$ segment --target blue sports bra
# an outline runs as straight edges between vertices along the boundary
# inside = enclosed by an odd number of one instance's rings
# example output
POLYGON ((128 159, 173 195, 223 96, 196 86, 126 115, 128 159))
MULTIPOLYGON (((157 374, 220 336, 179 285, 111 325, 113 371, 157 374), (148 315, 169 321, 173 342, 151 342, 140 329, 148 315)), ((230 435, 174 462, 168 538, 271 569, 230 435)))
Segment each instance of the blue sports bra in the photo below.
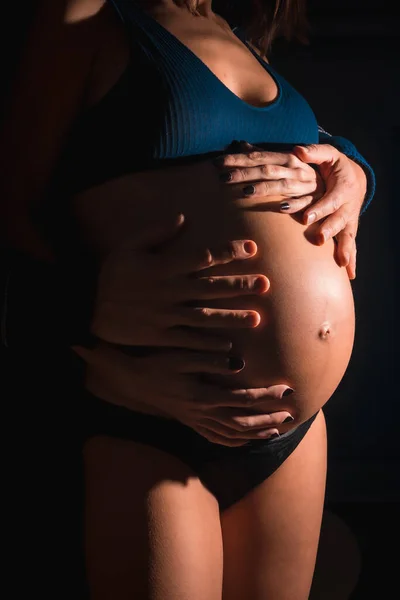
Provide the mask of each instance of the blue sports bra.
POLYGON ((58 171, 64 192, 75 193, 124 174, 165 166, 171 163, 200 159, 220 153, 235 140, 243 140, 274 150, 289 148, 296 144, 318 143, 318 126, 314 113, 304 98, 248 45, 239 29, 234 30, 236 34, 273 78, 278 88, 277 98, 265 107, 256 107, 245 102, 237 96, 183 43, 131 0, 110 0, 126 27, 131 49, 131 57, 128 67, 114 86, 98 103, 84 111, 73 127, 61 159, 58 171))

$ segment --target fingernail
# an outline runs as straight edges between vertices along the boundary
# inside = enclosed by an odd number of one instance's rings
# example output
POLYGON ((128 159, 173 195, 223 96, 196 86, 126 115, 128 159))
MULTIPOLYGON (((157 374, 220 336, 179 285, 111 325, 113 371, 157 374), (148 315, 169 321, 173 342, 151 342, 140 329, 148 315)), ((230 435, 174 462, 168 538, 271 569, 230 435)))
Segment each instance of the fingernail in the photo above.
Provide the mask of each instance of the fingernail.
POLYGON ((323 230, 320 233, 320 239, 322 242, 323 243, 327 240, 328 236, 328 232, 323 230))
POLYGON ((282 423, 284 424, 285 423, 293 422, 294 420, 294 418, 293 417, 289 415, 282 423))
POLYGON ((283 393, 282 396, 283 397, 285 397, 290 395, 295 391, 291 388, 286 389, 283 393))
POLYGON ((253 284, 253 290, 256 291, 260 291, 265 290, 265 280, 261 278, 256 278, 256 279, 253 284))
POLYGON ((281 202, 280 205, 280 209, 283 210, 288 210, 290 208, 290 204, 287 202, 281 202))
POLYGON ((311 224, 315 221, 317 216, 316 213, 312 212, 307 217, 306 225, 307 223, 307 225, 311 224))
POLYGON ((272 439, 279 437, 279 433, 274 433, 272 434, 271 435, 269 430, 265 430, 267 431, 262 431, 258 433, 257 432, 257 437, 272 439))
POLYGON ((244 186, 243 191, 246 196, 250 196, 256 193, 256 189, 254 185, 249 185, 245 187, 244 186))
POLYGON ((230 172, 223 172, 225 173, 221 173, 219 176, 220 181, 226 183, 232 181, 232 173, 230 172))
POLYGON ((253 244, 249 242, 245 242, 243 246, 244 250, 247 254, 252 255, 254 252, 254 246, 253 244))
POLYGON ((230 357, 228 362, 229 366, 229 370, 235 371, 239 371, 243 369, 245 365, 245 362, 241 359, 237 357, 230 357))

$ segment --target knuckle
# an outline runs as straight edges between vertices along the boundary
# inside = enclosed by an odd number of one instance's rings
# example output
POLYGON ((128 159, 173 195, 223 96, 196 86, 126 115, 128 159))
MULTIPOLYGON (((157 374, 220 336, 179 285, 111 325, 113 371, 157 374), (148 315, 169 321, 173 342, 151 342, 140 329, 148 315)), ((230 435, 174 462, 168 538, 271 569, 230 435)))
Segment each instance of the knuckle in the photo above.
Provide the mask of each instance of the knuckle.
POLYGON ((241 250, 244 249, 243 244, 236 242, 233 241, 228 243, 227 247, 226 252, 227 255, 230 260, 234 260, 238 258, 241 254, 241 250))
POLYGON ((287 162, 287 166, 290 168, 294 169, 298 167, 301 162, 299 158, 295 155, 292 153, 288 153, 287 162))
POLYGON ((246 390, 245 394, 244 395, 244 400, 247 405, 253 405, 256 401, 256 396, 253 390, 246 390))
POLYGON ((237 279, 237 288, 241 291, 249 291, 253 289, 254 285, 254 281, 252 276, 242 276, 237 279))
POLYGON ((227 156, 226 154, 225 161, 226 165, 233 166, 237 165, 238 163, 238 155, 236 154, 228 154, 227 156))
POLYGON ((252 160, 256 161, 261 159, 262 157, 262 152, 260 151, 254 150, 248 154, 249 159, 252 160))
POLYGON ((254 427, 254 419, 251 417, 248 417, 244 418, 235 418, 234 421, 239 431, 246 431, 254 427))
POLYGON ((276 173, 276 169, 274 165, 264 164, 262 166, 261 164, 260 170, 262 175, 268 178, 270 178, 274 177, 276 173))
POLYGON ((302 168, 296 168, 296 176, 298 180, 302 182, 309 181, 311 176, 314 181, 316 179, 316 175, 314 170, 312 168, 312 173, 310 173, 302 168))
POLYGON ((335 195, 332 199, 332 208, 334 212, 338 211, 339 208, 341 204, 340 205, 340 200, 339 196, 335 195))
POLYGON ((256 193, 260 193, 260 192, 266 195, 268 195, 271 187, 269 182, 267 181, 265 181, 261 184, 255 185, 256 189, 256 193))

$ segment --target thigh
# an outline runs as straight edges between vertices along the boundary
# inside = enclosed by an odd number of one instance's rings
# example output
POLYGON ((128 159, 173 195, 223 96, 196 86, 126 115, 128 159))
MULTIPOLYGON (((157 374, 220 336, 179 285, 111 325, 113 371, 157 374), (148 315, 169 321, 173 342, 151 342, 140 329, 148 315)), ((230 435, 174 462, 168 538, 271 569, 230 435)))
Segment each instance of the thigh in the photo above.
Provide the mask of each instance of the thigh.
POLYGON ((86 566, 91 600, 205 600, 222 600, 222 541, 218 505, 214 497, 206 490, 192 471, 178 459, 153 447, 107 437, 98 437, 89 441, 84 449, 86 499, 85 504, 86 566))
POLYGON ((221 516, 224 553, 224 579, 223 600, 307 600, 312 581, 319 539, 325 492, 326 468, 326 433, 324 417, 321 411, 302 441, 277 471, 235 505, 226 510, 221 516))

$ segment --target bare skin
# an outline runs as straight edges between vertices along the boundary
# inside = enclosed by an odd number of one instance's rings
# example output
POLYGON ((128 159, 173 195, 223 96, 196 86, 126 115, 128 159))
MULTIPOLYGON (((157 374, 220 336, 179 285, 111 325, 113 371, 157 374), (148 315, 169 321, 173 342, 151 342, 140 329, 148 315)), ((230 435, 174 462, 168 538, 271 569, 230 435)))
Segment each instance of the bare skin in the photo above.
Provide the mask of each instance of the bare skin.
MULTIPOLYGON (((88 574, 95 600, 139 598, 163 599, 258 600, 305 600, 309 594, 317 549, 325 488, 326 438, 323 418, 321 413, 302 443, 275 474, 220 517, 217 503, 194 474, 176 459, 151 448, 107 438, 94 439, 86 445, 88 574), (130 472, 140 473, 141 487, 128 476, 130 472)), ((240 306, 261 314, 261 324, 252 331, 232 330, 235 351, 245 358, 246 366, 241 373, 222 379, 224 383, 250 387, 282 381, 296 389, 294 394, 273 406, 269 399, 268 410, 284 408, 295 414, 296 424, 309 417, 329 399, 346 369, 352 348, 354 331, 354 312, 350 285, 346 272, 335 263, 333 242, 317 248, 307 238, 307 227, 279 213, 277 207, 283 197, 232 201, 228 200, 211 165, 204 163, 189 167, 158 171, 157 178, 143 174, 121 178, 73 199, 74 213, 92 250, 101 260, 125 238, 148 223, 154 209, 161 216, 183 211, 190 225, 177 244, 177 251, 188 251, 232 237, 255 239, 260 250, 252 265, 254 274, 269 274, 272 285, 268 295, 258 299, 251 297, 240 306)), ((262 104, 275 98, 274 84, 263 74, 262 104)), ((88 386, 101 393, 96 372, 88 370, 88 386)), ((177 27, 175 31, 189 47, 192 38, 177 27)), ((225 267, 213 270, 213 275, 241 272, 225 267)), ((259 90, 250 90, 246 101, 260 99, 259 90)), ((281 425, 278 430, 285 431, 290 425, 281 425)), ((173 31, 173 19, 167 23, 173 31)), ((247 62, 246 69, 256 68, 247 62)))
MULTIPOLYGON (((176 459, 155 449, 109 438, 95 438, 86 444, 86 532, 88 575, 93 600, 162 600, 198 599, 223 600, 306 600, 312 578, 324 495, 326 439, 322 412, 300 445, 275 474, 221 516, 216 502, 190 470, 176 459)), ((284 382, 296 389, 294 395, 276 403, 268 401, 268 411, 288 409, 299 424, 326 402, 338 384, 350 357, 354 331, 354 312, 347 274, 334 262, 332 241, 319 248, 307 241, 306 226, 276 211, 282 196, 256 200, 227 201, 213 165, 205 163, 184 169, 159 172, 156 183, 142 174, 112 182, 71 201, 89 248, 101 260, 119 243, 151 220, 145 201, 152 201, 152 212, 168 217, 184 209, 192 228, 177 241, 177 249, 184 252, 227 239, 255 239, 260 251, 248 272, 267 276, 271 283, 271 293, 264 299, 250 298, 239 306, 261 314, 261 324, 250 333, 233 329, 235 349, 247 360, 244 371, 221 380, 229 385, 260 385, 284 382), (165 191, 173 201, 165 208, 165 191), (142 202, 131 201, 137 193, 142 202)), ((127 66, 128 48, 124 30, 112 12, 101 0, 66 1, 66 21, 72 26, 76 58, 60 50, 62 61, 41 74, 46 85, 58 77, 58 84, 30 106, 43 106, 42 120, 34 120, 28 111, 21 110, 20 128, 30 132, 23 155, 17 151, 15 160, 29 176, 11 186, 17 200, 8 207, 19 224, 16 235, 46 256, 46 248, 22 207, 28 196, 29 207, 37 206, 64 138, 82 105, 95 104, 113 85, 127 66), (33 145, 42 139, 40 149, 33 145)), ((154 16, 198 55, 230 90, 247 102, 259 107, 273 101, 277 92, 275 83, 219 19, 212 14, 210 2, 199 2, 200 17, 194 17, 169 1, 152 5, 154 16)), ((110 402, 122 383, 116 378, 110 390, 110 402)), ((89 385, 98 375, 89 371, 89 385)), ((214 274, 236 272, 226 268, 214 274)), ((60 39, 69 38, 62 27, 60 39)))
MULTIPOLYGON (((176 242, 177 251, 188 252, 199 248, 202 243, 211 247, 226 239, 254 239, 258 247, 258 254, 246 262, 246 271, 268 276, 271 284, 268 294, 224 301, 226 306, 256 311, 261 317, 261 322, 251 330, 238 328, 232 329, 233 353, 245 359, 246 367, 233 378, 217 378, 224 385, 247 388, 283 383, 294 389, 294 393, 278 404, 269 403, 270 410, 287 409, 295 419, 293 426, 310 417, 327 402, 339 383, 348 365, 354 338, 354 310, 351 287, 346 271, 335 263, 333 240, 320 247, 311 244, 307 237, 309 228, 276 210, 282 197, 253 199, 227 200, 212 163, 207 162, 183 168, 172 168, 149 174, 137 174, 109 182, 74 199, 75 215, 82 228, 82 233, 100 259, 134 231, 138 231, 150 221, 154 209, 161 217, 184 211, 189 225, 176 242), (133 202, 131 198, 141 198, 141 202, 133 202)), ((240 266, 234 264, 211 269, 212 275, 240 274, 240 266)), ((221 306, 216 300, 209 305, 221 306)), ((292 425, 284 425, 283 432, 292 425)), ((203 316, 199 313, 199 326, 203 316)))
MULTIPOLYGON (((234 352, 245 360, 246 366, 235 378, 234 385, 253 388, 275 383, 285 383, 296 390, 284 406, 270 406, 271 410, 289 409, 297 424, 312 416, 332 395, 346 370, 351 354, 354 336, 354 311, 351 288, 346 272, 338 267, 333 257, 334 245, 332 239, 322 247, 313 246, 306 237, 311 237, 313 228, 302 225, 298 220, 279 213, 278 206, 284 196, 228 199, 211 164, 207 162, 182 168, 171 168, 152 173, 127 176, 90 190, 72 199, 74 214, 91 249, 101 260, 124 240, 150 222, 155 212, 163 219, 183 211, 190 225, 177 244, 177 251, 186 252, 200 248, 202 243, 212 247, 227 239, 255 239, 259 249, 257 256, 245 265, 253 273, 266 275, 274 282, 268 295, 240 300, 240 307, 258 311, 262 323, 252 331, 233 331, 234 352)), ((172 4, 167 7, 157 4, 150 13, 199 57, 231 91, 250 104, 261 106, 273 101, 277 93, 275 82, 219 18, 196 18, 172 4), (202 43, 205 37, 213 42, 202 43)), ((237 265, 212 270, 212 275, 238 273, 237 265)), ((101 83, 94 84, 94 89, 105 90, 105 74, 101 83)), ((107 70, 108 87, 112 86, 118 73, 113 78, 107 70)), ((233 298, 229 307, 240 308, 233 298)), ((223 384, 230 384, 230 380, 218 378, 223 384)), ((88 386, 92 377, 89 369, 88 386)), ((125 40, 122 30, 120 39, 125 40)))
POLYGON ((155 449, 131 442, 104 438, 96 438, 87 443, 85 451, 86 479, 86 515, 87 567, 92 597, 96 600, 147 600, 306 600, 309 595, 316 557, 324 498, 326 469, 326 435, 324 419, 321 413, 299 446, 274 474, 235 505, 221 514, 215 499, 190 469, 177 459, 155 449))

